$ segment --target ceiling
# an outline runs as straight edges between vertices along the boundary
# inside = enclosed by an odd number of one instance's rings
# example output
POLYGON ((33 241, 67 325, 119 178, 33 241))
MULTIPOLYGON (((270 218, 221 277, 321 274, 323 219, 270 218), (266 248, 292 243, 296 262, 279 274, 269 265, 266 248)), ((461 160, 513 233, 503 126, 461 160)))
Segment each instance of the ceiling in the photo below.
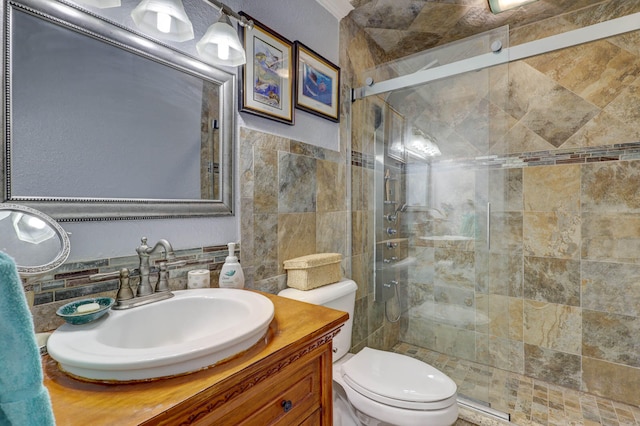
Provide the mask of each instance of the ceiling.
POLYGON ((390 60, 399 58, 440 45, 481 33, 507 24, 512 28, 528 24, 589 6, 607 2, 603 0, 541 0, 495 15, 490 11, 487 0, 350 0, 350 5, 355 8, 348 14, 389 56, 390 60))

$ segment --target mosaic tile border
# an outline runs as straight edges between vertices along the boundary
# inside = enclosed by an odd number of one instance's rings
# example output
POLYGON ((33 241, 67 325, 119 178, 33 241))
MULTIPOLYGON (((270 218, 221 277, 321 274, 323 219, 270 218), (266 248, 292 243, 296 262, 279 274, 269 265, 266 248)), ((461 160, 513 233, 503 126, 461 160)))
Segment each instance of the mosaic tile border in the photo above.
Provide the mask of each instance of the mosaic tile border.
POLYGON ((367 154, 357 151, 351 150, 351 165, 371 169, 375 169, 375 156, 372 154, 367 154))
POLYGON ((598 162, 640 160, 640 142, 632 142, 630 143, 552 150, 527 152, 515 154, 482 156, 473 158, 434 160, 432 164, 441 166, 461 167, 459 166, 474 167, 505 168, 518 168, 538 166, 575 164, 585 164, 598 162))
MULTIPOLYGON (((464 158, 437 160, 433 159, 432 164, 442 166, 455 166, 501 168, 516 168, 553 165, 582 164, 599 162, 640 160, 640 142, 588 147, 528 152, 503 155, 490 155, 471 158, 464 158)), ((360 167, 374 169, 375 165, 375 157, 371 154, 366 154, 356 151, 352 151, 351 165, 360 167)))
MULTIPOLYGON (((34 291, 34 306, 57 302, 117 290, 119 284, 118 279, 111 279, 99 281, 93 281, 88 277, 93 274, 117 271, 122 268, 136 269, 138 265, 138 256, 130 256, 65 263, 52 273, 47 275, 23 279, 25 291, 34 291)), ((213 272, 220 270, 225 259, 228 255, 228 247, 224 246, 212 246, 179 250, 175 251, 175 260, 184 260, 186 264, 180 267, 169 267, 169 281, 171 289, 186 288, 186 284, 188 271, 195 269, 207 269, 213 272)))

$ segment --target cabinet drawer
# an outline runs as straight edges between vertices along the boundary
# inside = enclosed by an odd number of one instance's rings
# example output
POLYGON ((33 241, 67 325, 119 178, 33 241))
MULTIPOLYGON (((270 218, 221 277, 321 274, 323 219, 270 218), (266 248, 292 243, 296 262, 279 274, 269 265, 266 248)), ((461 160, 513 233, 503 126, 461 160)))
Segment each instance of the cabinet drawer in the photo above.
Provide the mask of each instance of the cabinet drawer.
POLYGON ((312 414, 300 423, 298 426, 316 426, 320 425, 322 420, 321 411, 323 409, 318 409, 312 414))
POLYGON ((194 416, 198 419, 188 424, 225 426, 257 426, 276 425, 289 426, 299 424, 313 413, 319 410, 322 404, 322 380, 324 376, 323 363, 327 362, 327 355, 331 352, 325 347, 314 350, 278 371, 251 388, 251 392, 246 392, 231 398, 226 398, 227 402, 205 416, 194 416))
POLYGON ((266 391, 270 396, 269 400, 255 411, 247 421, 239 423, 239 425, 254 425, 258 426, 271 425, 284 425, 289 426, 297 423, 307 417, 321 406, 320 380, 321 374, 317 358, 314 362, 308 363, 301 368, 288 375, 285 371, 279 375, 287 377, 275 377, 268 383, 264 383, 269 386, 266 391))

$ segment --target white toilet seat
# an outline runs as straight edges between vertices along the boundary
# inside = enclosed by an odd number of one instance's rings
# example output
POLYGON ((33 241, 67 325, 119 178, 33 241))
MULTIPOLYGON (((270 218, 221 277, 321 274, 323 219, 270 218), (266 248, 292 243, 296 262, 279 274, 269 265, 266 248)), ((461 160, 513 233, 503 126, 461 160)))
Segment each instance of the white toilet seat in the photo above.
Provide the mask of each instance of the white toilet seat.
POLYGON ((366 347, 341 365, 339 372, 343 381, 351 388, 365 397, 389 406, 413 410, 437 410, 446 408, 456 403, 457 386, 450 378, 435 368, 425 363, 405 355, 377 350, 366 347))

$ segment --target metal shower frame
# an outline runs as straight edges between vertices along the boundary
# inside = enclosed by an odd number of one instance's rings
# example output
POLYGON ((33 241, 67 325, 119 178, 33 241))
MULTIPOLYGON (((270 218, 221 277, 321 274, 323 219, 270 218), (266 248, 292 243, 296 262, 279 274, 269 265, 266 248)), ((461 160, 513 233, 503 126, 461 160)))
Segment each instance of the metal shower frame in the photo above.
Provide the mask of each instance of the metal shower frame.
POLYGON ((595 24, 511 47, 502 48, 501 44, 492 45, 492 52, 478 55, 474 57, 432 68, 420 70, 410 74, 393 78, 380 82, 372 81, 370 85, 352 89, 352 101, 383 93, 415 86, 460 74, 503 64, 578 45, 619 35, 640 29, 640 12, 595 24))

